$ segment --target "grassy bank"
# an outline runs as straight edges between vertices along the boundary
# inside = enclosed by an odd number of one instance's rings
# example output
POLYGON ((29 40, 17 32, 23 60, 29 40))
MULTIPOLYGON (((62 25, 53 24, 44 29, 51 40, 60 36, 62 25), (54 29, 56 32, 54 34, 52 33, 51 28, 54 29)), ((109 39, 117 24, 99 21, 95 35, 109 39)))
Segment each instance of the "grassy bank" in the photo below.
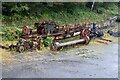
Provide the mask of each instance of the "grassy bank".
POLYGON ((11 41, 16 40, 18 39, 21 32, 21 29, 23 25, 28 25, 30 27, 34 28, 34 23, 37 22, 45 20, 52 20, 56 21, 56 23, 60 25, 72 23, 79 23, 83 24, 93 22, 100 22, 107 19, 108 18, 115 16, 117 13, 118 15, 118 6, 116 4, 108 3, 109 4, 103 3, 95 3, 94 7, 92 11, 90 10, 91 8, 91 3, 87 3, 87 2, 85 3, 46 3, 48 4, 42 3, 10 3, 12 4, 3 3, 3 9, 2 24, 2 28, 0 32, 0 35, 2 35, 2 40, 5 41, 11 41), (4 11, 4 6, 7 9, 5 10, 4 11), (8 13, 5 13, 6 12, 8 13))

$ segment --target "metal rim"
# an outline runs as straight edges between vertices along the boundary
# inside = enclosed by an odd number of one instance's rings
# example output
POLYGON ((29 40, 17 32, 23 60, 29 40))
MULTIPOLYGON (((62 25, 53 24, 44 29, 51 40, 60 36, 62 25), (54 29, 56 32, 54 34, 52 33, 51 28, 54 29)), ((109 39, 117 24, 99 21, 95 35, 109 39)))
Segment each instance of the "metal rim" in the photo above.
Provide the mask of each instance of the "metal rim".
POLYGON ((88 29, 83 29, 82 32, 82 38, 87 37, 85 36, 90 36, 90 33, 88 29))
POLYGON ((20 52, 20 53, 25 51, 25 49, 23 45, 22 45, 18 47, 18 52, 20 52))
POLYGON ((57 51, 58 49, 58 48, 55 43, 52 43, 50 47, 51 50, 57 51))

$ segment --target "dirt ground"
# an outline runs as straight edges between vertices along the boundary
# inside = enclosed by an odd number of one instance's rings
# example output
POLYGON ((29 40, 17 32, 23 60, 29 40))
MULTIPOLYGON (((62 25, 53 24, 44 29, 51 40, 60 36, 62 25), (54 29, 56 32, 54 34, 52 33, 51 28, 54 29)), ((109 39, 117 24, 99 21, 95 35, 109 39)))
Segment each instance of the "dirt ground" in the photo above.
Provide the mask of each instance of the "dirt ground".
MULTIPOLYGON (((103 41, 106 43, 100 43, 97 41, 101 39, 95 38, 97 39, 92 39, 88 45, 77 45, 73 47, 69 47, 59 51, 50 51, 49 48, 47 48, 41 51, 36 51, 24 53, 9 52, 9 51, 2 49, 0 49, 1 50, 2 58, 2 77, 5 78, 118 78, 118 48, 119 44, 118 37, 113 37, 107 34, 106 34, 102 37, 106 39, 112 40, 112 42, 103 41)), ((118 30, 117 28, 114 30, 118 30)))

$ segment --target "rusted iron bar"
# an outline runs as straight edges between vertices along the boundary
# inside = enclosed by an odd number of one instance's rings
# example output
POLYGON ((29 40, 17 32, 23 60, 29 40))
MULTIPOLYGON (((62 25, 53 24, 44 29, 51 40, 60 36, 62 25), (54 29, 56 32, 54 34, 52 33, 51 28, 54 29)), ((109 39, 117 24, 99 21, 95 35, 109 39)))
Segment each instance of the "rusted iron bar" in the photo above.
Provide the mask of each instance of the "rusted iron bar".
POLYGON ((60 49, 61 47, 74 45, 80 43, 89 43, 90 38, 88 37, 90 36, 85 36, 84 38, 77 40, 66 42, 62 43, 56 42, 52 44, 51 43, 50 49, 55 51, 60 49))

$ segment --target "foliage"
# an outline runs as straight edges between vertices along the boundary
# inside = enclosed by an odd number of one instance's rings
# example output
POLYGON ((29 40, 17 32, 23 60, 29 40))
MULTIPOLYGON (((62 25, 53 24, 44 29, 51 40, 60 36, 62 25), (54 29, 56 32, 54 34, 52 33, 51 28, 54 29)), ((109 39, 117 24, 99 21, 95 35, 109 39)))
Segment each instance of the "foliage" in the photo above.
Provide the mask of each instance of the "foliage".
MULTIPOLYGON (((28 20, 31 20, 31 24, 32 22, 33 24, 34 20, 39 21, 41 19, 43 19, 56 20, 62 24, 67 23, 74 22, 78 21, 79 23, 83 18, 83 16, 87 16, 84 14, 88 14, 89 15, 91 7, 93 3, 94 2, 83 2, 79 3, 63 2, 58 3, 56 2, 39 2, 35 3, 27 2, 26 3, 24 2, 20 3, 22 2, 17 3, 17 2, 12 3, 14 2, 7 4, 9 3, 4 2, 2 5, 3 18, 2 19, 3 22, 7 21, 8 22, 16 22, 18 20, 22 23, 26 23, 27 25, 28 20)), ((114 13, 116 10, 116 8, 114 12, 112 12, 112 10, 116 7, 117 7, 117 3, 103 2, 95 2, 94 8, 93 8, 95 12, 99 13, 100 14, 104 13, 105 9, 110 10, 111 10, 111 12, 108 12, 113 14, 114 14, 114 13)))
MULTIPOLYGON (((62 2, 38 2, 34 3, 28 2, 10 2, 12 3, 3 2, 2 5, 2 29, 0 34, 4 35, 3 36, 3 40, 16 40, 18 39, 20 34, 18 33, 21 33, 19 29, 20 28, 25 25, 27 25, 34 28, 34 23, 43 20, 55 20, 58 24, 63 25, 63 24, 76 23, 83 23, 81 24, 97 21, 95 22, 99 22, 103 20, 109 18, 107 17, 112 17, 118 14, 118 3, 102 2, 95 2, 95 4, 93 8, 93 11, 90 11, 91 7, 91 6, 93 2, 82 2, 78 3, 62 2), (16 33, 17 29, 19 31, 16 33), (10 29, 12 28, 13 30, 10 29), (14 31, 16 32, 11 32, 14 31), (15 37, 16 36, 18 37, 15 37)), ((47 44, 48 40, 45 40, 44 42, 47 47, 47 44)))
POLYGON ((106 10, 103 8, 98 8, 97 11, 97 13, 101 14, 106 10))
POLYGON ((46 39, 42 40, 41 41, 43 45, 41 46, 45 47, 49 46, 53 41, 54 38, 52 37, 47 37, 46 39))
POLYGON ((2 40, 5 41, 9 41, 18 40, 21 34, 21 31, 18 29, 14 27, 6 27, 1 29, 2 40))

